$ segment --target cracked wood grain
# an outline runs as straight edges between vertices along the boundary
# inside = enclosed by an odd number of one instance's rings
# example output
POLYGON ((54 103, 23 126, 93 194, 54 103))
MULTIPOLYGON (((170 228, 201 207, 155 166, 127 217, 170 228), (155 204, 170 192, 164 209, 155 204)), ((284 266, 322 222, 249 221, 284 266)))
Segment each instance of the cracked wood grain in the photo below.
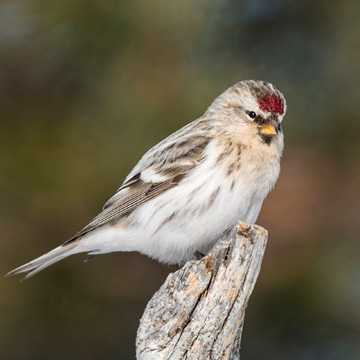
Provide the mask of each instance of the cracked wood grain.
POLYGON ((201 360, 240 359, 240 342, 246 307, 259 273, 267 241, 267 231, 256 225, 249 225, 239 222, 235 228, 225 234, 223 238, 219 240, 211 252, 200 260, 189 261, 179 270, 169 275, 163 285, 154 295, 147 305, 138 329, 136 343, 136 354, 138 360, 156 360, 160 359, 173 360, 183 359, 192 360, 201 360))

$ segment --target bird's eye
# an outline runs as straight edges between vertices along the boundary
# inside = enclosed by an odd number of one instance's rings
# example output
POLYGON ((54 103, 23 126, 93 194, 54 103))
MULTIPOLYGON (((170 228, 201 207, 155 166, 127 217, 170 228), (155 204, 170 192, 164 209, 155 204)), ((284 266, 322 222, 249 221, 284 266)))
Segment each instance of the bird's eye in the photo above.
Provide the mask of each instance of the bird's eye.
POLYGON ((281 122, 278 127, 278 130, 281 131, 282 131, 282 127, 281 122))
POLYGON ((251 111, 248 113, 249 117, 254 119, 256 117, 256 113, 253 111, 251 111))

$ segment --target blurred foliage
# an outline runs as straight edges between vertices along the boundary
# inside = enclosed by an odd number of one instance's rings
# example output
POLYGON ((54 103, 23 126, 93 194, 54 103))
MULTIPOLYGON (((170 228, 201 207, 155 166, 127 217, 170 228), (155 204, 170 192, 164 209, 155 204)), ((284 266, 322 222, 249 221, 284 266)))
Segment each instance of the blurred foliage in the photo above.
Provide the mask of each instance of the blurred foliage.
MULTIPOLYGON (((202 114, 211 101, 227 87, 240 80, 252 78, 271 81, 286 95, 289 110, 285 119, 286 148, 282 164, 282 173, 276 188, 265 203, 258 223, 269 229, 270 238, 261 274, 247 312, 242 344, 243 357, 247 359, 358 359, 360 351, 359 281, 360 277, 359 244, 360 226, 359 105, 360 55, 359 2, 355 0, 335 1, 315 0, 169 1, 55 0, 5 0, 0 3, 0 115, 1 171, 0 184, 1 268, 2 274, 62 243, 97 213, 145 151, 164 137, 202 114)), ((138 254, 109 254, 82 266, 80 255, 63 261, 21 285, 12 279, 1 280, 0 359, 134 359, 134 340, 138 322, 147 301, 171 270, 138 254)))

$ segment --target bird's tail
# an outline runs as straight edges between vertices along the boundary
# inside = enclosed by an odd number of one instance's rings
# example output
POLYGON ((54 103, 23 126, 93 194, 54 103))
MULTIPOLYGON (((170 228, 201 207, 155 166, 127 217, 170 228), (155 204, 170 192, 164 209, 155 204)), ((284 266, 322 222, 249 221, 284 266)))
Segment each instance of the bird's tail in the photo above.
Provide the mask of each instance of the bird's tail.
POLYGON ((21 280, 24 280, 32 276, 51 265, 71 255, 81 252, 77 247, 77 243, 71 243, 67 245, 60 246, 37 258, 32 261, 21 266, 11 271, 4 276, 9 277, 21 273, 27 272, 27 275, 21 280))

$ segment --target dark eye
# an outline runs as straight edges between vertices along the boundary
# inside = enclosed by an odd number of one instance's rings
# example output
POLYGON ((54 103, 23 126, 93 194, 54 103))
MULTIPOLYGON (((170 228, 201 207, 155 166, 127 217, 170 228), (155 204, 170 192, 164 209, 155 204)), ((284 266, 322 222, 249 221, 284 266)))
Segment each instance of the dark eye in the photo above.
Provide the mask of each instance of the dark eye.
POLYGON ((282 131, 282 127, 281 122, 278 126, 278 130, 281 131, 282 131))
POLYGON ((256 113, 253 111, 251 111, 248 113, 249 117, 254 119, 256 117, 256 113))

